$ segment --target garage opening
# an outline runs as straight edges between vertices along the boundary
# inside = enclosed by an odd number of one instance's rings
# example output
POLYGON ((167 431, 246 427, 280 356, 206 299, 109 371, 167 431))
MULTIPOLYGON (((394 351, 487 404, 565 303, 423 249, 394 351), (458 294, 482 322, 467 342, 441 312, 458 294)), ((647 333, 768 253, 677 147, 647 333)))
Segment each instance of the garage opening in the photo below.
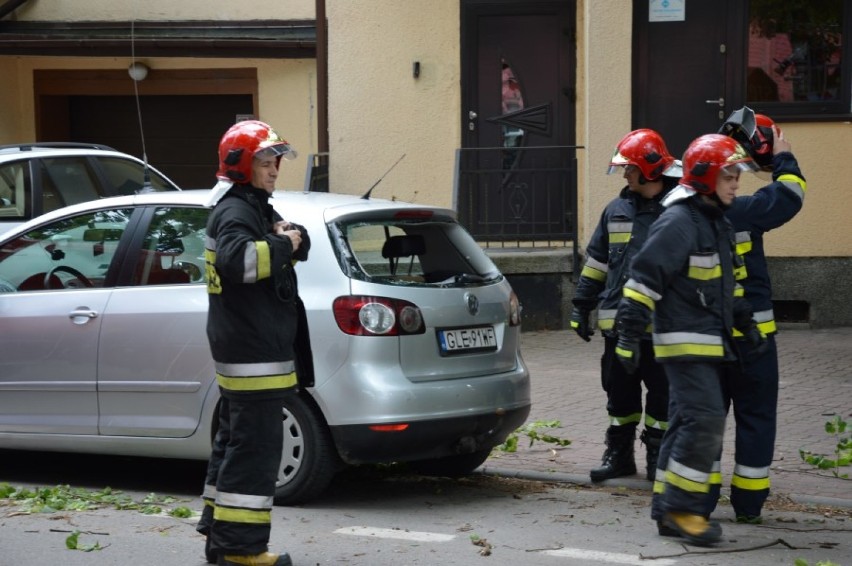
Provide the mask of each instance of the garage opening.
POLYGON ((145 80, 138 83, 142 129, 141 133, 133 82, 125 70, 34 70, 34 84, 36 99, 36 141, 67 141, 100 143, 141 158, 143 154, 142 133, 149 163, 161 171, 184 189, 209 188, 214 184, 217 164, 217 149, 222 133, 238 120, 256 115, 258 90, 256 68, 220 69, 150 70, 145 80))

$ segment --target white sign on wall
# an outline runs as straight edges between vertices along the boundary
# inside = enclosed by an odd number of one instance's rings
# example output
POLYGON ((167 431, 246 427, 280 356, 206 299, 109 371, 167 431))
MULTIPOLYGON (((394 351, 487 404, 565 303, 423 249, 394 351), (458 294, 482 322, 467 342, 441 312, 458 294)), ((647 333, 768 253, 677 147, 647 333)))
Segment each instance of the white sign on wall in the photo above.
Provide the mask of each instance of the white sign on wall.
POLYGON ((685 21, 685 0, 649 0, 649 22, 685 21))

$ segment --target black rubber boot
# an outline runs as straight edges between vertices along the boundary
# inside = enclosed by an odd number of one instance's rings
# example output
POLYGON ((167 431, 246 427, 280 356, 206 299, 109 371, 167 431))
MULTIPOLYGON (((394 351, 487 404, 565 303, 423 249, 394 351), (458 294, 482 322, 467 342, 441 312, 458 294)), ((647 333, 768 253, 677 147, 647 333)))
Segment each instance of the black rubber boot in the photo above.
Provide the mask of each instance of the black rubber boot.
POLYGON ((598 482, 613 478, 632 475, 636 473, 634 454, 635 426, 610 426, 606 434, 606 443, 607 447, 602 458, 602 466, 590 470, 590 477, 593 482, 598 482))
POLYGON ((640 440, 646 446, 646 476, 648 480, 654 482, 656 471, 658 468, 658 460, 662 439, 664 432, 658 429, 646 428, 640 436, 640 440))

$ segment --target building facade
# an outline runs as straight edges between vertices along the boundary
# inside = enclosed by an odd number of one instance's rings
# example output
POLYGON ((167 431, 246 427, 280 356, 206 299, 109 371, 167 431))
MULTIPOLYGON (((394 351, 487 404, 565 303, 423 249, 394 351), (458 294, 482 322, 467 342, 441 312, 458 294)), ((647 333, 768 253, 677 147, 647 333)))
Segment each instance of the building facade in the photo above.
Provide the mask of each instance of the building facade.
MULTIPOLYGON (((787 14, 768 24, 760 18, 779 10, 782 0, 687 0, 668 2, 649 0, 489 0, 259 0, 245 5, 212 0, 122 0, 57 1, 15 0, 0 3, 0 144, 34 141, 96 141, 142 156, 187 188, 213 186, 218 138, 233 121, 253 116, 273 124, 300 152, 300 159, 285 166, 279 188, 301 190, 315 162, 326 164, 331 191, 360 194, 385 175, 372 196, 454 207, 509 277, 524 302, 526 328, 564 328, 577 259, 604 206, 623 185, 621 178, 605 174, 615 144, 630 129, 649 126, 662 132, 677 155, 693 137, 716 130, 729 112, 746 104, 775 118, 792 144, 809 186, 803 211, 787 226, 766 235, 780 319, 819 326, 852 325, 852 286, 845 282, 852 263, 849 208, 844 205, 843 170, 852 153, 852 54, 842 35, 852 33, 852 1, 825 1, 828 13, 787 14), (133 62, 149 69, 144 80, 134 81, 127 72, 133 62), (542 159, 525 178, 517 167, 538 155, 542 159), (813 26, 784 27, 784 21, 800 22, 812 17, 813 26), (553 178, 552 168, 568 174, 553 178)), ((746 194, 766 181, 744 178, 746 194)))

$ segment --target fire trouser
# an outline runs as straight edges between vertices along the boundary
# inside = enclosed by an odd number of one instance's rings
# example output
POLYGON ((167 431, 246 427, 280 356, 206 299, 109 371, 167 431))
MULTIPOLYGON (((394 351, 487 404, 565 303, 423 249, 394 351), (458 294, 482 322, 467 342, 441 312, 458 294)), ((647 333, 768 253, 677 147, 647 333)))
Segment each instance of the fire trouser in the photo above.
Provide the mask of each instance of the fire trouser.
POLYGON ((653 519, 660 520, 666 512, 675 511, 697 514, 704 514, 710 487, 710 476, 721 449, 725 425, 725 409, 721 384, 721 376, 727 365, 720 362, 672 362, 664 364, 670 386, 669 426, 663 438, 658 461, 661 469, 657 470, 653 491, 651 515, 653 519))
POLYGON ((645 399, 645 426, 652 429, 666 430, 668 421, 668 382, 664 367, 654 359, 653 346, 651 339, 641 340, 639 366, 633 374, 628 374, 615 354, 617 337, 604 335, 604 352, 601 359, 601 384, 607 395, 607 409, 610 426, 635 426, 641 422, 643 413, 642 384, 644 383, 647 393, 645 399))
POLYGON ((271 528, 271 514, 275 489, 282 453, 283 435, 281 398, 241 400, 234 397, 227 398, 223 396, 221 402, 219 424, 208 466, 203 495, 205 505, 196 530, 210 537, 211 549, 216 552, 243 555, 256 555, 267 551, 271 528))
MULTIPOLYGON (((774 452, 777 424, 777 408, 779 381, 777 346, 774 334, 767 336, 768 349, 759 356, 753 356, 753 346, 743 339, 737 342, 742 363, 731 366, 731 371, 725 372, 722 382, 724 400, 727 412, 733 407, 735 425, 735 459, 730 488, 730 500, 736 516, 759 517, 770 490, 769 472, 774 452)), ((723 478, 720 473, 715 475, 707 503, 707 515, 714 511, 719 498, 723 478)))

